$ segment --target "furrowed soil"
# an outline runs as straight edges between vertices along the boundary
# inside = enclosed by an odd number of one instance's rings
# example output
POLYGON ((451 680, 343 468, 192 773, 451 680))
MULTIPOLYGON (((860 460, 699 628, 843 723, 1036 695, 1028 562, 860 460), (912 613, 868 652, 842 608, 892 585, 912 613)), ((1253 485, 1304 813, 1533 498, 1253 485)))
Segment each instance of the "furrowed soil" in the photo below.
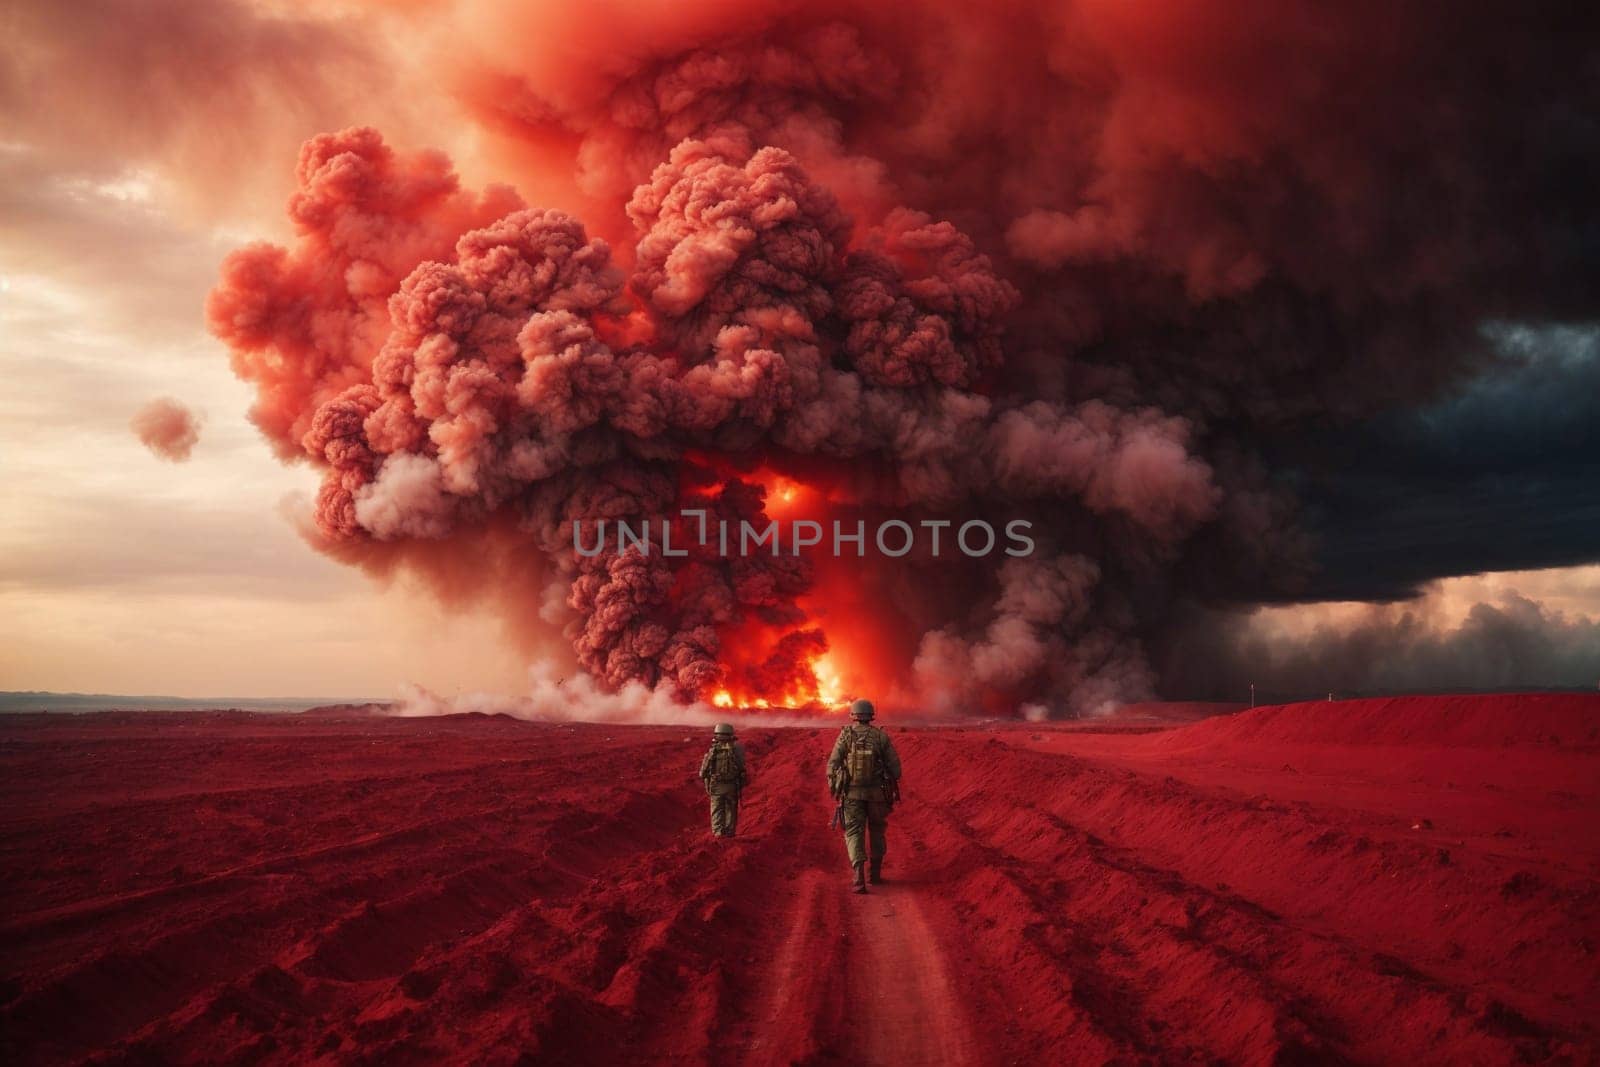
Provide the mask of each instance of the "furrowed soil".
POLYGON ((712 839, 695 771, 708 738, 704 728, 535 723, 473 715, 426 719, 213 713, 0 717, 0 1061, 8 1063, 715 1063, 719 1064, 1494 1063, 1600 1062, 1600 699, 1577 696, 1499 696, 1313 703, 1215 717, 1119 718, 1092 725, 887 726, 906 766, 905 797, 892 816, 885 884, 855 896, 822 774, 837 725, 775 729, 740 720, 752 770, 736 839, 712 839))

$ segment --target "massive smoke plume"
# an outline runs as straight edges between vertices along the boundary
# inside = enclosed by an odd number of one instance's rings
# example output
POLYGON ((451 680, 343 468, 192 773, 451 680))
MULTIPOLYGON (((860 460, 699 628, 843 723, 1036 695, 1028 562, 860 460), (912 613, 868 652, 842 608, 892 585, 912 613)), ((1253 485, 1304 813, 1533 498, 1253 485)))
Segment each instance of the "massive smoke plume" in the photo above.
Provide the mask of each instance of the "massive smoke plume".
POLYGON ((447 22, 463 104, 506 149, 508 185, 465 191, 440 153, 392 146, 366 127, 312 138, 298 159, 294 248, 254 245, 229 257, 207 312, 259 397, 252 417, 284 458, 306 458, 324 472, 315 521, 325 550, 383 572, 400 566, 495 593, 520 634, 562 624, 579 664, 609 689, 635 682, 690 698, 790 703, 835 699, 833 679, 897 703, 947 707, 1090 709, 1157 689, 1144 649, 1180 602, 1236 602, 1293 591, 1312 558, 1289 495, 1260 459, 1263 437, 1423 403, 1491 361, 1482 323, 1592 315, 1595 232, 1580 164, 1591 156, 1596 61, 1579 28, 1509 5, 1113 2, 979 6, 927 1, 874 14, 841 4, 586 5, 495 16, 474 5, 447 22), (1029 558, 723 556, 697 540, 684 508, 721 520, 1032 520, 1039 545, 1029 558), (607 520, 672 527, 683 557, 611 547, 591 558, 573 552, 572 527, 607 520), (526 203, 509 186, 569 172, 586 218, 526 203))

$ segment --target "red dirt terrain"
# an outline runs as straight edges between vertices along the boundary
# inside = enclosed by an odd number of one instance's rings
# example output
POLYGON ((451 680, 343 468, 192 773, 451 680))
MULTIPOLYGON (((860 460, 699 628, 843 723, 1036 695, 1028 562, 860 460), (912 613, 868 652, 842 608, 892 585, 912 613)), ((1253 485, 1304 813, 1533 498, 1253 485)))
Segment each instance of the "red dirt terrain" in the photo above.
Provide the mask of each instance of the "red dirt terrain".
POLYGON ((1150 711, 1088 727, 1002 723, 891 729, 907 768, 906 797, 892 819, 887 885, 853 896, 821 771, 835 728, 743 728, 753 772, 738 839, 711 839, 695 774, 704 728, 541 724, 480 715, 421 719, 188 713, 0 718, 0 1059, 8 1063, 373 1062, 1029 1064, 1133 1062, 1597 1062, 1600 1044, 1600 700, 1572 695, 1375 700, 1271 707, 1164 728, 1150 711))

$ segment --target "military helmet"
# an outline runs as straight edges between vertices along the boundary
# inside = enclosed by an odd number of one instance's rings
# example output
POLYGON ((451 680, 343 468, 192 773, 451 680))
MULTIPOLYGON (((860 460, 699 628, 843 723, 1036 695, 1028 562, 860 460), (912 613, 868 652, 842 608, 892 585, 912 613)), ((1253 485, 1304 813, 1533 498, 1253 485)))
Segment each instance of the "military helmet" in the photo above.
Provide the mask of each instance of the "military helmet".
POLYGON ((852 703, 850 710, 851 716, 858 721, 863 722, 871 721, 876 713, 871 701, 864 699, 858 699, 852 703))
POLYGON ((734 727, 729 723, 718 723, 713 730, 714 736, 721 737, 731 737, 735 734, 734 727))

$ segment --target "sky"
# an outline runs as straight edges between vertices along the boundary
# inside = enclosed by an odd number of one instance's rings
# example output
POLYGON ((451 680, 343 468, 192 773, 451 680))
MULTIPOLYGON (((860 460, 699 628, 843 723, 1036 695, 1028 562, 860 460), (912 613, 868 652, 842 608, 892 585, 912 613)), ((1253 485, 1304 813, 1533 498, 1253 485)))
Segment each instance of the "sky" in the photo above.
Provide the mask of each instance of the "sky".
MULTIPOLYGON (((0 689, 257 697, 386 697, 408 682, 438 692, 519 691, 527 685, 528 647, 505 639, 499 614, 445 606, 403 577, 384 583, 311 550, 297 524, 321 478, 310 464, 283 465, 247 417, 255 391, 232 372, 228 347, 207 332, 202 308, 226 254, 252 239, 289 240, 282 205, 294 187, 293 161, 300 141, 328 130, 372 123, 395 145, 443 147, 471 188, 513 172, 523 196, 561 205, 581 201, 573 173, 518 167, 515 150, 467 120, 460 85, 435 71, 433 47, 404 4, 378 7, 114 0, 68 5, 19 0, 0 19, 8 44, 0 60, 0 561, 0 689), (199 418, 198 441, 177 461, 140 442, 129 421, 158 398, 173 398, 199 418)), ((1486 322, 1483 337, 1501 361, 1419 407, 1264 443, 1265 462, 1298 493, 1320 565, 1307 587, 1229 606, 1161 654, 1191 663, 1199 650, 1218 666, 1180 696, 1229 696, 1246 674, 1286 687, 1422 688, 1432 685, 1496 685, 1509 676, 1570 686, 1600 681, 1600 327, 1578 321, 1486 322), (1500 673, 1473 665, 1527 645, 1500 673)), ((570 653, 553 637, 548 656, 564 666, 570 653)))
POLYGON ((527 666, 499 640, 499 621, 444 610, 402 584, 383 587, 310 551, 285 513, 318 484, 314 472, 277 463, 246 416, 252 391, 230 373, 227 349, 206 332, 202 307, 224 254, 248 239, 285 235, 281 206, 293 185, 292 164, 299 141, 326 128, 395 117, 391 104, 361 104, 355 81, 372 74, 372 56, 337 23, 262 18, 244 5, 90 3, 75 8, 29 3, 7 6, 8 46, 0 64, 0 371, 0 483, 8 503, 0 517, 0 689, 210 696, 391 696, 405 680, 448 694, 464 687, 518 691, 527 666), (137 411, 160 396, 176 398, 201 418, 200 439, 185 462, 167 462, 142 445, 128 425, 137 411))
POLYGON ((278 464, 245 417, 250 391, 229 372, 226 353, 201 325, 200 308, 222 255, 238 238, 222 225, 183 217, 157 176, 133 168, 94 177, 52 170, 35 149, 11 144, 4 151, 4 241, 0 259, 0 371, 10 385, 0 399, 0 471, 9 504, 0 520, 0 688, 188 695, 387 695, 403 675, 448 691, 469 678, 514 687, 523 673, 514 656, 498 655, 493 626, 471 616, 434 610, 430 598, 382 588, 309 550, 282 512, 285 499, 314 490, 314 475, 278 464), (176 396, 201 418, 200 439, 187 461, 171 463, 145 448, 129 429, 129 420, 148 400, 176 396), (432 674, 427 665, 443 658, 449 671, 432 674))

